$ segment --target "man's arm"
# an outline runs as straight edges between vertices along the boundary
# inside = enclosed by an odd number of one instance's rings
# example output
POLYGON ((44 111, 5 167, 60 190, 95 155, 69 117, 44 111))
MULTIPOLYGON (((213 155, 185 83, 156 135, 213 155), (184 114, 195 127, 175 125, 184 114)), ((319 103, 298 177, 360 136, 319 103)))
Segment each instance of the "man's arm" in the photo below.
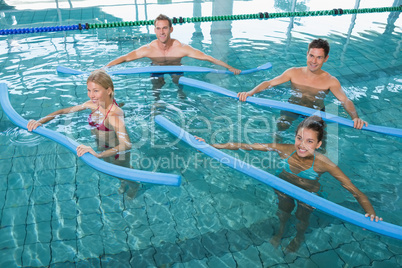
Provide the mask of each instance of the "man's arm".
POLYGON ((367 126, 368 124, 367 122, 359 118, 355 106, 352 101, 348 99, 339 82, 335 77, 330 78, 333 80, 330 87, 330 90, 334 95, 342 104, 345 109, 348 113, 354 122, 354 128, 361 129, 364 125, 367 126))
POLYGON ((292 77, 292 73, 294 72, 294 68, 290 68, 280 75, 268 81, 265 81, 261 83, 251 90, 247 92, 239 92, 237 96, 238 97, 240 101, 246 101, 246 100, 248 96, 252 96, 257 93, 269 88, 273 87, 286 82, 290 81, 292 77))
POLYGON ((146 46, 143 46, 133 51, 114 60, 108 63, 105 67, 109 67, 120 64, 124 62, 127 62, 135 60, 146 57, 147 55, 147 51, 150 49, 146 46))
POLYGON ((235 75, 240 74, 241 70, 234 68, 226 63, 220 60, 216 59, 211 56, 207 55, 199 50, 192 47, 188 45, 184 45, 183 48, 184 48, 186 52, 186 56, 200 60, 207 61, 208 61, 212 63, 223 67, 234 73, 235 75))

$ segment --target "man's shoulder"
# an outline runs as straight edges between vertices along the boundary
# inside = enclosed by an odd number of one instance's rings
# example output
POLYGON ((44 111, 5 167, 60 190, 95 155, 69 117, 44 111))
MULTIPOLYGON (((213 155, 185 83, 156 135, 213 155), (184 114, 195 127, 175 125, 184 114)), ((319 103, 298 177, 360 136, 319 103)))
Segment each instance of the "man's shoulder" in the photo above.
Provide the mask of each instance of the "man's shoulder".
POLYGON ((293 67, 289 68, 283 73, 290 77, 299 77, 303 76, 305 71, 305 67, 293 67))
POLYGON ((301 74, 305 71, 306 67, 290 67, 292 68, 288 68, 285 72, 292 74, 301 74))
POLYGON ((176 49, 186 49, 190 47, 189 45, 183 43, 176 39, 174 39, 173 42, 172 47, 174 47, 176 49))
POLYGON ((181 45, 182 44, 179 40, 175 39, 172 39, 173 43, 173 45, 181 45))
POLYGON ((143 48, 147 48, 156 47, 158 46, 158 42, 160 42, 158 40, 154 40, 149 43, 141 47, 143 48))
POLYGON ((193 52, 195 50, 190 45, 179 42, 181 41, 175 40, 172 46, 171 51, 175 53, 179 53, 182 56, 187 56, 193 52))
POLYGON ((323 71, 323 73, 321 75, 321 79, 320 79, 325 85, 328 89, 332 91, 340 89, 341 87, 339 80, 336 77, 325 71, 323 71))
POLYGON ((323 75, 324 79, 328 81, 332 84, 338 84, 339 82, 339 81, 336 77, 325 71, 324 71, 323 75))

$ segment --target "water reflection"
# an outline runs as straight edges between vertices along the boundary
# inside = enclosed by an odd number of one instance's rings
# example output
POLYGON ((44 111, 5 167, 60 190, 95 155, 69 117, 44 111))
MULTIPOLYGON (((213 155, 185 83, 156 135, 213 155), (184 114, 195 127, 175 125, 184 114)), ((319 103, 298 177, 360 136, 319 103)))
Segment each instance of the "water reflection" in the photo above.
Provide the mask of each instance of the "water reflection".
POLYGON ((306 11, 309 9, 306 4, 306 0, 299 1, 295 0, 275 0, 275 2, 274 7, 277 8, 282 11, 286 12, 290 11, 293 12, 297 10, 298 11, 306 11))
MULTIPOLYGON (((352 14, 351 23, 349 27, 349 29, 346 37, 346 41, 343 47, 341 57, 340 56, 341 62, 344 62, 344 59, 347 48, 350 41, 350 38, 352 34, 353 28, 354 28, 357 15, 358 14, 352 14)), ((359 8, 360 4, 360 0, 356 0, 354 8, 357 9, 359 8)))

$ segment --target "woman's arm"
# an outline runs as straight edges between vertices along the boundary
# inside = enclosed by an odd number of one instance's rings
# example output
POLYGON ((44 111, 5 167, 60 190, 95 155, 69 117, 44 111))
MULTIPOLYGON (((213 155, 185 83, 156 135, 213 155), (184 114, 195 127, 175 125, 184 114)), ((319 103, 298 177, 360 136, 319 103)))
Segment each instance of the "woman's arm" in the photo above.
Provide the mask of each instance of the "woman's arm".
POLYGON ((336 179, 340 182, 342 186, 350 192, 356 199, 364 210, 366 214, 365 215, 366 217, 370 217, 371 221, 375 220, 376 222, 381 221, 382 221, 382 218, 378 217, 375 212, 373 207, 366 195, 357 188, 351 181, 342 171, 339 167, 326 158, 327 161, 326 165, 325 163, 328 172, 336 179))
POLYGON ((241 149, 244 150, 248 150, 267 151, 277 151, 279 146, 280 148, 282 144, 270 143, 256 143, 252 144, 242 143, 236 143, 232 142, 234 143, 214 144, 210 144, 215 148, 220 149, 237 150, 241 149))
POLYGON ((74 106, 62 109, 61 109, 50 114, 36 121, 37 120, 31 120, 29 121, 27 127, 29 132, 30 131, 35 130, 37 127, 52 120, 53 119, 57 116, 63 114, 73 113, 76 112, 89 108, 86 103, 83 104, 74 106))
MULTIPOLYGON (((268 151, 276 151, 281 154, 284 150, 285 152, 287 147, 292 147, 294 146, 289 144, 267 143, 256 143, 252 144, 242 143, 237 143, 231 142, 233 143, 214 144, 210 144, 210 147, 211 146, 218 149, 239 150, 239 149, 246 150, 268 151)), ((204 139, 199 137, 195 136, 196 139, 200 141, 205 141, 204 139)))

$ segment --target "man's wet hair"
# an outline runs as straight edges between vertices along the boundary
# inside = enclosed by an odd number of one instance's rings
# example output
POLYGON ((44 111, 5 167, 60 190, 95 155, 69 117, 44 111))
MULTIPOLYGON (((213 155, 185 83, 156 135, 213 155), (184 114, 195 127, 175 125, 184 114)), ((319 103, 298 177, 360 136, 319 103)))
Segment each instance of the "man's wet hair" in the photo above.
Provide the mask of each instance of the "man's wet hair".
POLYGON ((320 48, 324 49, 324 52, 326 58, 329 54, 330 48, 328 41, 323 39, 313 39, 315 40, 311 41, 308 47, 308 51, 313 48, 320 48))
POLYGON ((172 23, 171 19, 167 16, 163 14, 160 14, 154 21, 154 25, 156 25, 156 22, 162 20, 167 20, 169 23, 169 27, 172 27, 172 23))

